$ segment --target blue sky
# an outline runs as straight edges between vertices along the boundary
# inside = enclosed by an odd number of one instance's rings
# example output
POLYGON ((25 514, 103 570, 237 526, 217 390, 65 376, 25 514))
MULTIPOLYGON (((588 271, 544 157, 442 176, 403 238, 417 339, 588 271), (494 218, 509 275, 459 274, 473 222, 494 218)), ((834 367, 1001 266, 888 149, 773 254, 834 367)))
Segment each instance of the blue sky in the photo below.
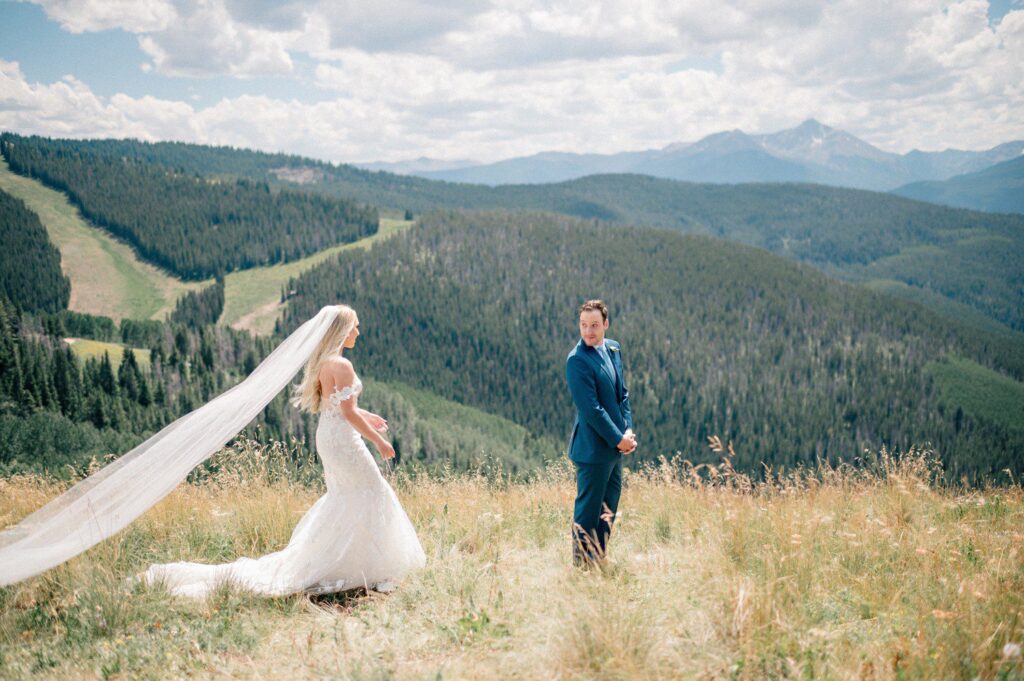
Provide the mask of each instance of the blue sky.
MULTIPOLYGON (((236 78, 231 76, 173 77, 155 71, 145 72, 141 66, 149 60, 140 48, 137 36, 118 28, 95 32, 73 33, 61 29, 59 24, 48 19, 42 7, 25 2, 0 0, 0 13, 6 36, 0 46, 0 59, 19 62, 27 78, 37 82, 53 82, 69 74, 88 84, 95 93, 107 97, 121 92, 137 98, 147 95, 161 98, 191 101, 199 105, 209 105, 223 98, 237 97, 244 94, 273 96, 314 101, 320 92, 312 86, 309 78, 283 77, 236 78)), ((305 66, 311 72, 312 62, 307 60, 305 66)))
POLYGON ((663 146, 727 129, 769 133, 813 117, 890 151, 984 148, 1024 136, 1024 5, 1018 0, 883 3, 870 0, 751 0, 737 4, 674 0, 508 1, 425 3, 397 0, 358 2, 242 0, 0 0, 0 128, 58 136, 172 139, 286 151, 337 161, 398 160, 423 156, 487 161, 550 150, 608 152, 663 146))

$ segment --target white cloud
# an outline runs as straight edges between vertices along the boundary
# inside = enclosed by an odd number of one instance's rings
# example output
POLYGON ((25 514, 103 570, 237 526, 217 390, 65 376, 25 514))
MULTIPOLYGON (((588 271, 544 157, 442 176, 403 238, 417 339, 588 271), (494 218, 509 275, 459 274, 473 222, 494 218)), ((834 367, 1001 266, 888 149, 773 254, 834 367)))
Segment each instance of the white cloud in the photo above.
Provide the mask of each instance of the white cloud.
POLYGON ((30 84, 26 81, 18 63, 0 60, 0 128, 41 134, 89 137, 96 137, 123 133, 126 122, 115 109, 91 92, 87 86, 70 75, 49 85, 30 84))
MULTIPOLYGON (((424 3, 404 0, 370 2, 200 0, 177 9, 159 2, 136 3, 117 20, 118 0, 86 0, 86 4, 44 0, 48 13, 72 31, 119 27, 138 33, 152 73, 185 77, 225 74, 252 79, 288 74, 314 89, 309 100, 281 101, 271 96, 226 99, 212 107, 193 109, 194 103, 119 96, 103 100, 75 81, 12 85, 24 102, 36 102, 40 120, 57 121, 66 111, 61 98, 89 100, 98 117, 91 134, 128 134, 285 150, 344 160, 392 160, 417 156, 494 159, 552 149, 607 152, 658 146, 736 127, 752 132, 774 131, 813 116, 891 151, 953 147, 981 148, 1024 135, 1024 11, 1012 11, 991 26, 985 0, 834 0, 749 0, 743 3, 709 3, 702 0, 495 0, 491 2, 424 3), (174 13, 172 20, 145 19, 174 13)), ((0 108, 0 121, 18 114, 5 103, 0 108)))
POLYGON ((178 16, 171 0, 32 0, 37 4, 41 5, 49 18, 59 23, 65 29, 74 33, 100 31, 115 28, 120 28, 133 33, 165 30, 178 16))
POLYGON ((149 33, 140 37, 139 44, 143 51, 152 58, 153 65, 159 73, 176 76, 202 76, 218 74, 227 74, 240 77, 275 76, 290 74, 294 65, 287 49, 288 43, 296 38, 296 33, 284 33, 246 26, 235 21, 223 4, 201 3, 195 11, 161 31, 149 33))

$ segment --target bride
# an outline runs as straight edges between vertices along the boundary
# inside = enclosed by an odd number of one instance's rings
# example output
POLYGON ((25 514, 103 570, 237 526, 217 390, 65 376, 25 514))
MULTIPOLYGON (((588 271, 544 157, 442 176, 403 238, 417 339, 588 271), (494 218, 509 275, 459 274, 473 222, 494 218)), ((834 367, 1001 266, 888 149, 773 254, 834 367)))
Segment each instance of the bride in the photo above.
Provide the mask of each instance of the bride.
POLYGON ((350 361, 342 356, 343 350, 353 348, 360 333, 357 315, 348 305, 327 306, 285 340, 244 382, 179 420, 0 535, 0 585, 14 583, 59 564, 121 529, 177 486, 193 468, 219 449, 259 412, 295 374, 305 359, 305 374, 292 403, 320 415, 315 445, 324 468, 327 491, 299 521, 286 548, 256 559, 241 558, 229 564, 213 565, 185 562, 153 565, 140 576, 147 584, 163 584, 175 595, 202 598, 225 582, 269 597, 301 592, 324 593, 362 587, 388 590, 406 573, 425 564, 425 556, 410 521, 361 438, 370 440, 386 460, 394 457, 394 449, 381 434, 387 427, 384 419, 357 406, 362 385, 350 361))
POLYGON ((163 583, 173 594, 204 598, 209 591, 226 582, 265 595, 281 595, 298 592, 328 593, 360 587, 390 589, 396 579, 425 562, 424 554, 411 524, 389 484, 382 476, 362 437, 372 442, 384 459, 394 458, 394 449, 378 431, 386 430, 385 419, 356 406, 362 385, 350 361, 342 357, 343 349, 352 349, 360 332, 356 313, 349 306, 339 306, 339 314, 308 363, 293 405, 320 414, 315 446, 324 468, 327 491, 300 520, 286 548, 257 559, 241 558, 231 564, 213 565, 183 562, 151 566, 143 575, 148 584, 163 583))

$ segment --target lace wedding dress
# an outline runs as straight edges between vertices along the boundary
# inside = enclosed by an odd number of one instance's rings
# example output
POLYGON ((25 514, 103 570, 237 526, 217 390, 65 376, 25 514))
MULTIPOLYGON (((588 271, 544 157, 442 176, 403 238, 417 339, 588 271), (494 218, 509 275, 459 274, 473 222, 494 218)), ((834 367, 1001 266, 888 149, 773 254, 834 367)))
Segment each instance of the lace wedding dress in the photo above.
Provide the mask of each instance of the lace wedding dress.
POLYGON ((227 564, 213 565, 185 562, 153 565, 142 576, 148 584, 162 583, 175 595, 202 598, 225 582, 269 597, 301 592, 328 593, 361 587, 385 589, 409 571, 425 565, 425 556, 412 525, 391 487, 381 474, 375 461, 360 435, 341 413, 340 404, 363 391, 358 376, 352 385, 329 396, 322 405, 316 436, 316 448, 324 469, 327 491, 301 519, 284 549, 256 559, 242 558, 227 564))

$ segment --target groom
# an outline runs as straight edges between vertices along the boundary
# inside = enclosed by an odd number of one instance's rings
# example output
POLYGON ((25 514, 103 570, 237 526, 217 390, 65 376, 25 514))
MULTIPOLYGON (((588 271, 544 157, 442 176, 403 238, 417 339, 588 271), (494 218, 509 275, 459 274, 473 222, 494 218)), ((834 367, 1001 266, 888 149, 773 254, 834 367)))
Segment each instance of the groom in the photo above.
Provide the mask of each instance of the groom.
POLYGON ((567 357, 566 374, 568 385, 577 413, 567 453, 576 466, 577 492, 574 510, 573 537, 573 562, 578 566, 585 567, 603 560, 621 492, 622 468, 622 454, 631 454, 637 448, 627 390, 624 382, 619 343, 604 336, 609 325, 607 307, 600 299, 584 302, 579 311, 580 340, 567 357))

